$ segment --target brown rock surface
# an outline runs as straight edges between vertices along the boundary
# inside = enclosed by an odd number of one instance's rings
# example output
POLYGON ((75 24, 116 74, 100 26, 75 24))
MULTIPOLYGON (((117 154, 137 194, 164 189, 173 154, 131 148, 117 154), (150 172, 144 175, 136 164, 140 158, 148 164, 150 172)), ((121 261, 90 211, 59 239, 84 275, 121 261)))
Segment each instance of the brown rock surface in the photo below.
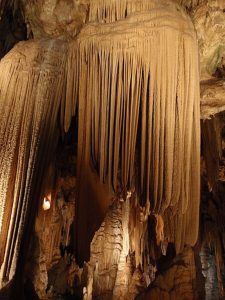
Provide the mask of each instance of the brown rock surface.
POLYGON ((203 119, 207 119, 220 112, 225 111, 225 80, 223 79, 215 79, 217 78, 206 81, 202 81, 201 84, 201 118, 203 119))
POLYGON ((196 270, 195 265, 194 252, 192 248, 187 247, 182 254, 175 258, 168 269, 162 273, 156 274, 156 278, 154 282, 150 286, 148 292, 139 299, 150 299, 171 300, 179 299, 186 300, 191 300, 198 299, 195 289, 196 289, 196 270))
POLYGON ((88 11, 88 5, 89 0, 83 0, 79 1, 75 0, 62 0, 58 1, 54 0, 26 0, 24 4, 24 9, 26 17, 27 22, 31 29, 35 38, 50 36, 51 37, 56 37, 60 35, 63 35, 68 38, 74 38, 86 20, 88 11))
POLYGON ((224 11, 225 5, 224 1, 208 0, 202 2, 192 13, 193 21, 197 32, 199 43, 200 64, 201 68, 201 76, 202 80, 208 79, 216 72, 217 68, 223 64, 223 60, 225 53, 225 37, 224 33, 225 27, 225 16, 224 11))

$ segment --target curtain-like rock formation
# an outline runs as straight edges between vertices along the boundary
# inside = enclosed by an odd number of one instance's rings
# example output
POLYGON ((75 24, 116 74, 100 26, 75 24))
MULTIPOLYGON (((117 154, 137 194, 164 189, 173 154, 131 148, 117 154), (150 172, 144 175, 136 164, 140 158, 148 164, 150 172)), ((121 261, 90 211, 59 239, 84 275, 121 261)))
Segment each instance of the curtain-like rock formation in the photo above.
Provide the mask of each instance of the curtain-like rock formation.
POLYGON ((91 23, 83 28, 73 45, 68 62, 73 62, 74 69, 68 64, 68 76, 70 84, 67 88, 67 97, 65 126, 66 131, 70 123, 70 119, 75 110, 75 100, 78 99, 79 114, 78 169, 78 189, 85 185, 84 174, 86 168, 92 163, 93 168, 97 170, 101 182, 108 182, 117 193, 124 193, 135 186, 142 203, 150 202, 150 212, 163 215, 166 223, 166 236, 169 241, 174 241, 178 252, 182 250, 185 243, 193 245, 197 239, 198 231, 199 197, 200 148, 198 51, 195 32, 190 20, 179 6, 167 1, 137 1, 125 1, 121 3, 106 1, 93 1, 90 10, 90 19, 93 13, 98 22, 102 20, 106 23, 91 23), (135 175, 135 165, 139 169, 140 175, 135 175))
POLYGON ((29 230, 34 220, 36 210, 41 192, 41 186, 45 169, 48 164, 57 141, 57 120, 60 104, 63 97, 64 68, 66 60, 67 44, 61 40, 43 40, 22 43, 15 47, 0 63, 0 112, 1 116, 0 127, 0 238, 1 242, 0 247, 1 279, 6 282, 14 276, 17 265, 18 254, 24 255, 24 250, 28 246, 27 242, 29 230), (23 237, 23 244, 20 243, 23 237))
MULTIPOLYGON (((14 9, 23 2, 29 37, 64 37, 57 40, 43 39, 20 44, 0 62, 0 226, 1 285, 7 283, 16 274, 18 280, 32 231, 32 225, 36 222, 36 233, 26 271, 27 282, 31 280, 39 297, 52 299, 67 294, 86 299, 97 298, 132 299, 151 283, 148 291, 143 296, 159 299, 197 299, 198 276, 201 272, 192 247, 197 240, 199 220, 200 158, 200 134, 198 52, 195 29, 197 33, 200 48, 201 90, 201 119, 207 119, 224 110, 224 2, 219 0, 85 0, 77 1, 57 0, 25 1, 0 1, 0 9, 14 9), (73 129, 78 135, 77 178, 61 177, 61 184, 69 185, 71 179, 77 191, 75 204, 61 189, 62 197, 54 195, 57 189, 54 184, 50 210, 42 211, 42 200, 51 185, 46 171, 50 158, 54 156, 58 133, 64 134, 63 130, 68 131, 74 114, 79 122, 73 129), (76 255, 80 264, 89 259, 82 269, 78 267, 72 254, 76 255), (160 270, 160 263, 167 260, 167 270, 160 270), (39 212, 35 221, 35 213, 39 204, 39 212), (61 119, 61 131, 57 130, 61 119), (191 15, 195 27, 187 14, 191 15)), ((224 162, 224 147, 221 143, 222 114, 202 123, 202 174, 204 195, 202 200, 200 236, 197 251, 203 254, 203 272, 206 277, 206 297, 211 297, 210 282, 218 283, 217 294, 222 298, 224 286, 224 250, 225 244, 223 220, 224 162), (205 249, 213 254, 215 272, 207 273, 205 249)))

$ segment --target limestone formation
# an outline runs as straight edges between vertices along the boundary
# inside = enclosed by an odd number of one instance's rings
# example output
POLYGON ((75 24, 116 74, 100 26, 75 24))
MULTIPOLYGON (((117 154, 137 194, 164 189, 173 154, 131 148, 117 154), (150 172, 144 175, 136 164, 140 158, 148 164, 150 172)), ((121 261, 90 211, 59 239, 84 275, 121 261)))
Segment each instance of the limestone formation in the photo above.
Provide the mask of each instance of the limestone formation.
MULTIPOLYGON (((195 31, 191 22, 183 10, 176 5, 169 2, 152 1, 147 6, 145 1, 129 1, 122 6, 106 1, 98 3, 94 1, 90 9, 90 16, 94 10, 99 12, 97 20, 100 21, 101 16, 105 16, 104 23, 91 23, 82 29, 77 39, 73 44, 69 59, 78 67, 74 70, 68 65, 68 77, 74 80, 73 91, 69 85, 69 89, 67 99, 78 99, 79 119, 78 132, 79 136, 78 145, 78 170, 82 170, 82 166, 93 164, 93 168, 97 169, 101 182, 108 182, 117 193, 135 188, 138 192, 142 202, 150 201, 150 211, 156 214, 161 213, 169 221, 171 215, 175 216, 174 221, 170 226, 172 231, 180 231, 176 237, 167 229, 168 240, 175 241, 178 253, 182 249, 185 243, 194 245, 197 239, 198 229, 199 199, 199 159, 200 155, 199 116, 199 88, 198 57, 195 31), (139 162, 140 178, 135 179, 135 160, 136 156, 139 162), (117 15, 125 18, 125 11, 128 17, 111 24, 117 15), (139 145, 137 145, 138 123, 140 127, 139 145), (183 213, 176 215, 177 209, 183 213), (138 186, 133 187, 136 179, 138 186), (173 39, 173 48, 169 43, 173 39)), ((73 101, 66 103, 66 131, 70 122, 71 112, 75 111, 73 101)), ((78 173, 78 179, 82 175, 78 173)))
POLYGON ((55 125, 59 109, 60 102, 62 95, 64 72, 64 68, 66 55, 61 55, 60 51, 66 54, 67 48, 67 44, 59 40, 43 40, 41 41, 32 41, 20 44, 13 49, 1 62, 0 71, 1 69, 0 82, 1 95, 0 106, 1 121, 0 132, 0 200, 0 235, 1 243, 0 247, 1 279, 7 281, 14 276, 22 235, 26 227, 28 215, 33 215, 32 211, 38 206, 33 204, 33 208, 30 208, 33 201, 37 202, 41 193, 41 179, 43 175, 45 163, 48 165, 51 153, 55 149, 56 133, 55 125))
POLYGON ((208 119, 217 114, 224 111, 225 109, 225 83, 224 79, 220 79, 217 78, 206 81, 203 81, 201 85, 201 118, 204 119, 208 119))
POLYGON ((224 51, 223 46, 224 42, 224 36, 223 29, 225 25, 225 18, 223 10, 224 9, 224 5, 223 1, 206 0, 194 10, 193 15, 193 19, 198 36, 199 40, 200 53, 201 71, 201 75, 202 79, 207 79, 215 73, 217 68, 223 60, 224 51))
POLYGON ((153 284, 149 289, 149 290, 146 294, 142 296, 142 299, 160 299, 165 300, 180 299, 189 300, 198 299, 198 295, 196 293, 196 275, 194 254, 192 248, 186 248, 182 254, 173 264, 169 269, 165 271, 161 274, 156 274, 156 279, 153 284))
POLYGON ((223 299, 225 287, 225 207, 224 203, 225 185, 225 58, 225 2, 220 0, 0 0, 0 55, 4 56, 0 64, 0 300, 15 300, 97 299, 104 300, 163 299, 167 300, 198 299, 223 299), (18 44, 6 55, 16 42, 27 37, 28 40, 18 44))
POLYGON ((80 1, 74 0, 59 0, 61 1, 51 0, 38 1, 28 0, 22 0, 24 3, 24 11, 26 18, 27 23, 35 38, 51 37, 57 37, 63 35, 69 39, 75 37, 86 20, 88 12, 88 5, 89 0, 84 0, 80 1))

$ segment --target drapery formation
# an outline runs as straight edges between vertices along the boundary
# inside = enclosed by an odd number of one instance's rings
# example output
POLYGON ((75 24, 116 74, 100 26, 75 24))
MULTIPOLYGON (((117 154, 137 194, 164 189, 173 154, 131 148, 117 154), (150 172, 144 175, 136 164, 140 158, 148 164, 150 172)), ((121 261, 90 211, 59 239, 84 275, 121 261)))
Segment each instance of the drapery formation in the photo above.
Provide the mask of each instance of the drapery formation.
POLYGON ((69 100, 66 105, 67 117, 65 124, 69 124, 71 112, 75 112, 74 99, 78 99, 79 114, 78 169, 78 176, 90 162, 97 171, 102 182, 108 182, 116 193, 124 192, 136 186, 136 190, 143 203, 149 200, 151 213, 162 215, 165 222, 165 232, 168 240, 175 242, 177 251, 181 250, 185 243, 193 245, 197 241, 198 226, 200 179, 200 151, 198 51, 195 31, 190 20, 179 6, 167 1, 150 1, 147 5, 145 1, 104 1, 93 1, 90 10, 90 19, 97 15, 98 22, 90 23, 83 28, 73 45, 68 61, 73 62, 74 68, 68 67, 68 76, 71 80, 67 90, 69 100), (136 173, 135 169, 140 170, 140 174, 136 173))
POLYGON ((44 40, 27 42, 18 44, 0 63, 0 113, 1 117, 0 124, 0 242, 0 254, 1 276, 3 280, 11 279, 15 272, 18 254, 22 235, 26 229, 27 219, 34 217, 31 211, 36 209, 41 190, 41 186, 45 168, 48 164, 57 142, 56 136, 57 132, 57 120, 60 102, 63 98, 64 79, 67 45, 65 42, 58 40, 44 40))
POLYGON ((190 20, 179 6, 168 1, 143 1, 128 0, 124 1, 92 0, 89 17, 91 22, 82 29, 76 40, 71 43, 71 48, 67 57, 67 43, 62 40, 45 40, 21 44, 11 51, 0 63, 0 217, 0 261, 3 262, 1 273, 4 278, 12 277, 22 234, 29 210, 39 196, 43 172, 54 149, 57 118, 61 102, 61 124, 67 132, 78 104, 78 209, 76 213, 78 224, 77 242, 88 244, 80 247, 80 254, 90 243, 89 236, 84 240, 86 233, 83 229, 92 230, 99 225, 91 219, 101 211, 103 217, 108 205, 102 203, 107 198, 104 185, 98 187, 98 179, 94 172, 96 170, 102 183, 108 182, 116 194, 126 196, 128 190, 135 190, 142 204, 146 204, 152 214, 160 215, 164 222, 165 237, 176 244, 177 252, 180 252, 185 244, 194 244, 197 238, 198 226, 200 177, 199 92, 198 56, 195 31, 190 20), (93 201, 94 193, 97 201, 93 201))
POLYGON ((189 8, 194 7, 205 1, 203 0, 170 0, 172 1, 164 0, 157 1, 153 0, 147 1, 141 0, 124 0, 120 1, 116 0, 91 0, 90 2, 89 21, 98 21, 102 22, 103 21, 108 23, 117 21, 125 18, 133 13, 147 11, 154 9, 156 4, 162 7, 173 5, 171 2, 177 3, 185 7, 189 8))
MULTIPOLYGON (((125 18, 133 13, 141 12, 145 11, 145 12, 155 8, 155 6, 157 2, 155 0, 151 1, 137 0, 138 1, 130 0, 117 1, 115 0, 112 1, 108 0, 92 0, 90 3, 89 21, 103 22, 109 23, 117 21, 125 18)), ((165 1, 160 1, 159 6, 163 7, 165 1)), ((170 5, 171 4, 167 1, 166 0, 166 5, 170 5)))

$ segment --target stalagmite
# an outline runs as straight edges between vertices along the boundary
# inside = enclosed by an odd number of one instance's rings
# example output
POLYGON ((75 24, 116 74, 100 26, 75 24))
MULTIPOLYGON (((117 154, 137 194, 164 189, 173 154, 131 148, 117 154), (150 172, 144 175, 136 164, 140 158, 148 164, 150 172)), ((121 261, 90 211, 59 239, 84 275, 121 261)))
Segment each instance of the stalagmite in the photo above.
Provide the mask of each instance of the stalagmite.
POLYGON ((6 282, 12 278, 15 272, 20 247, 27 247, 25 241, 21 246, 21 240, 29 226, 29 218, 33 218, 41 192, 41 186, 45 169, 48 165, 57 142, 57 121, 60 103, 63 98, 64 78, 67 44, 61 40, 47 40, 33 41, 18 44, 0 63, 0 164, 0 248, 1 279, 6 282))
POLYGON ((73 63, 73 69, 68 63, 68 75, 73 81, 73 85, 67 88, 67 118, 65 122, 67 130, 71 115, 75 110, 75 100, 78 100, 79 123, 78 160, 78 186, 85 185, 84 173, 87 168, 97 169, 101 182, 108 182, 115 192, 124 194, 138 182, 136 189, 142 204, 149 200, 151 213, 160 214, 165 221, 165 232, 169 241, 175 241, 178 253, 186 243, 192 245, 196 242, 198 231, 200 176, 200 133, 198 51, 196 36, 192 23, 180 6, 169 1, 113 1, 104 0, 91 2, 89 18, 98 22, 89 23, 82 29, 77 39, 72 45, 68 61, 73 63), (140 177, 135 173, 135 165, 140 169, 140 177))

